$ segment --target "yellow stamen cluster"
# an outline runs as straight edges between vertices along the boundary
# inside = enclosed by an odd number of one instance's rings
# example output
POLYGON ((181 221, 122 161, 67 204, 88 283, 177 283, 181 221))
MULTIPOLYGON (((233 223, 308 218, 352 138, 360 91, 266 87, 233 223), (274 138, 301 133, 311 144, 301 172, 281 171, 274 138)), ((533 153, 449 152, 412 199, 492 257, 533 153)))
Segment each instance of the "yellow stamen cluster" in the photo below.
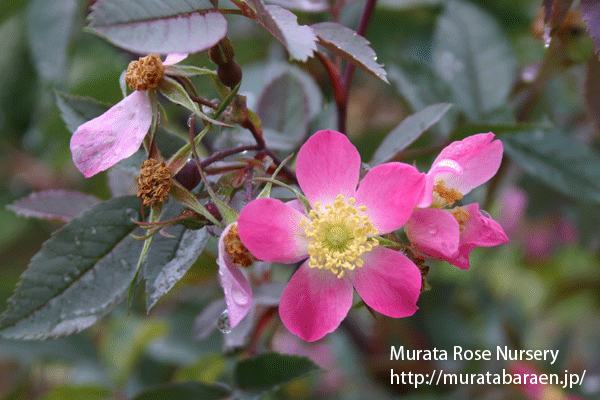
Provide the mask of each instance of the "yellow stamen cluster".
POLYGON ((458 190, 454 189, 450 189, 446 188, 443 180, 440 180, 435 183, 433 194, 433 201, 431 207, 439 208, 450 207, 454 204, 455 201, 462 200, 463 196, 458 190))
POLYGON ((249 267, 253 262, 257 260, 249 251, 244 245, 241 240, 238 233, 238 229, 237 225, 233 225, 223 239, 225 246, 225 252, 229 255, 231 259, 233 264, 239 267, 249 267))
POLYGON ((128 66, 126 73, 125 80, 131 90, 148 90, 157 87, 163 76, 164 71, 164 67, 159 55, 155 54, 151 54, 136 61, 132 61, 128 66))
POLYGON ((452 209, 448 211, 452 214, 459 224, 460 233, 464 230, 466 223, 469 219, 470 218, 470 214, 466 211, 460 207, 457 206, 452 209))
POLYGON ((144 206, 155 206, 159 203, 163 202, 167 197, 171 186, 171 172, 164 161, 160 162, 153 159, 145 160, 140 168, 140 175, 135 178, 137 183, 138 191, 137 196, 141 198, 144 206))
POLYGON ((354 207, 355 198, 350 198, 344 203, 344 196, 340 194, 332 204, 323 207, 320 203, 316 203, 314 208, 309 213, 310 222, 304 218, 301 223, 305 227, 305 233, 309 240, 308 250, 310 258, 309 263, 310 268, 328 269, 341 279, 347 270, 353 270, 357 267, 362 267, 364 263, 359 257, 364 253, 370 251, 379 244, 378 240, 369 237, 380 233, 369 220, 368 216, 363 214, 366 210, 366 206, 354 207))

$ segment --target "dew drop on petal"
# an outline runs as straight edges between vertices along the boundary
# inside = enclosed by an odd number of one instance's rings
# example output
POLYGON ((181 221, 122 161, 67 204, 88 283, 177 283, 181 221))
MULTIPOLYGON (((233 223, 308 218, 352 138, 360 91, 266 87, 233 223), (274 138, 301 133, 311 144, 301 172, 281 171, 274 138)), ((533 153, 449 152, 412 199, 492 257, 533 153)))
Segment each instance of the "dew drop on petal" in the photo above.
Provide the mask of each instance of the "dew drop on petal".
POLYGON ((551 33, 551 29, 550 26, 546 26, 544 29, 543 36, 544 47, 547 48, 549 47, 552 39, 550 33, 551 33))
POLYGON ((226 334, 231 332, 231 329, 229 315, 227 310, 225 310, 220 316, 217 321, 217 329, 221 332, 226 334))
POLYGON ((234 302, 241 306, 246 305, 249 301, 249 300, 248 296, 239 290, 234 288, 231 292, 232 297, 234 301, 234 302))

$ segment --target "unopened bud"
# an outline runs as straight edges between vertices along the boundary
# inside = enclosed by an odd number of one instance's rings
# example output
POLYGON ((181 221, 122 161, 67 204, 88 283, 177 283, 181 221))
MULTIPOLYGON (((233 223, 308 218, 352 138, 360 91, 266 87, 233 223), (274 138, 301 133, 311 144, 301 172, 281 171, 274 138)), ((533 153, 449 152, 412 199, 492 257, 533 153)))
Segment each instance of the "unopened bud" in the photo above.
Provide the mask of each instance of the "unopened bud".
POLYGON ((228 64, 219 65, 217 69, 217 73, 220 81, 227 86, 232 89, 241 81, 242 77, 242 71, 240 67, 234 59, 228 64))

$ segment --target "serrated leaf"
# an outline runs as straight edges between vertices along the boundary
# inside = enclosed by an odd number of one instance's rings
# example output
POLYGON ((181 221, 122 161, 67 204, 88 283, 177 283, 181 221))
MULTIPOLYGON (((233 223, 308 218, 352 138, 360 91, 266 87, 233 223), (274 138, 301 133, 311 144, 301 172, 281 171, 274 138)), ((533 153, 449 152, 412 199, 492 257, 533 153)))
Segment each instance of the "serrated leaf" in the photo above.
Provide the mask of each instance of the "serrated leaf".
POLYGON ((371 47, 369 41, 352 30, 340 24, 332 22, 324 22, 311 25, 319 39, 318 43, 340 57, 359 68, 382 80, 387 83, 386 72, 381 64, 377 63, 377 58, 375 53, 371 47))
POLYGON ((72 27, 79 2, 75 0, 33 0, 29 2, 27 16, 27 26, 28 40, 37 71, 44 80, 60 80, 65 73, 67 61, 67 51, 72 27))
POLYGON ((293 380, 321 369, 307 358, 289 355, 285 355, 276 353, 266 353, 255 358, 239 362, 236 366, 234 373, 234 380, 239 388, 249 393, 255 394, 265 393, 276 389, 282 385, 293 380))
POLYGON ((76 333, 92 325, 109 312, 123 299, 135 274, 137 261, 143 243, 128 236, 138 227, 131 219, 139 220, 139 199, 132 196, 112 199, 100 204, 85 212, 54 233, 52 237, 44 243, 40 252, 33 257, 28 267, 22 275, 14 295, 8 300, 8 308, 0 321, 0 337, 15 339, 47 339, 76 333))
POLYGON ((263 134, 269 147, 281 150, 290 150, 296 147, 307 135, 309 119, 308 97, 301 82, 291 74, 286 72, 279 76, 266 86, 258 101, 257 112, 262 124, 263 134))
POLYGON ((65 93, 58 90, 54 90, 58 107, 68 130, 72 133, 82 124, 105 113, 112 105, 98 101, 90 97, 84 96, 78 96, 65 93))
MULTIPOLYGON (((146 307, 148 312, 154 306, 159 299, 172 289, 175 284, 181 279, 203 251, 210 237, 205 227, 198 230, 188 230, 182 225, 177 225, 166 229, 166 233, 172 237, 156 234, 145 259, 143 267, 145 271, 144 275, 146 282, 146 307)), ((164 220, 176 217, 184 209, 179 204, 172 201, 168 204, 160 218, 164 220)))
POLYGON ((170 53, 196 53, 207 49, 218 43, 225 35, 227 31, 227 22, 220 12, 212 11, 213 7, 209 0, 200 0, 193 2, 177 0, 154 0, 143 2, 138 2, 127 0, 98 0, 89 16, 90 20, 89 27, 93 32, 105 38, 117 46, 130 51, 142 54, 157 53, 165 54, 170 53))
POLYGON ((505 150, 527 173, 538 178, 554 189, 577 200, 591 202, 600 203, 600 155, 593 150, 559 132, 532 131, 501 137, 505 150))
POLYGON ((215 76, 217 73, 214 71, 206 68, 202 68, 193 66, 183 65, 170 65, 168 69, 164 72, 169 75, 190 77, 204 75, 208 75, 215 76))
POLYGON ((6 207, 19 215, 62 222, 68 222, 84 211, 101 202, 97 197, 84 193, 66 190, 49 190, 47 191, 35 192, 8 205, 6 207))
POLYGON ((496 20, 474 5, 459 1, 451 1, 446 6, 445 12, 439 17, 435 31, 432 54, 434 67, 441 78, 449 84, 453 93, 453 103, 471 118, 475 119, 504 106, 514 81, 516 68, 516 62, 510 46, 496 20))
POLYGON ((430 106, 412 115, 407 117, 393 130, 387 135, 375 152, 370 162, 374 166, 389 161, 399 152, 403 150, 411 144, 432 126, 439 121, 452 106, 452 104, 442 103, 438 103, 430 106))
POLYGON ((265 6, 262 0, 250 0, 255 7, 257 15, 257 21, 264 27, 277 39, 281 42, 288 51, 291 59, 305 61, 312 56, 316 48, 316 37, 311 27, 297 24, 297 17, 291 12, 283 8, 276 5, 271 5, 265 6))
POLYGON ((290 9, 309 12, 318 12, 325 11, 329 8, 329 4, 327 0, 267 0, 267 3, 276 4, 285 8, 290 9))
POLYGON ((231 394, 231 390, 222 386, 210 385, 197 382, 184 382, 182 383, 172 383, 164 385, 158 388, 150 389, 136 396, 131 400, 171 400, 175 399, 180 400, 215 400, 226 399, 231 394))

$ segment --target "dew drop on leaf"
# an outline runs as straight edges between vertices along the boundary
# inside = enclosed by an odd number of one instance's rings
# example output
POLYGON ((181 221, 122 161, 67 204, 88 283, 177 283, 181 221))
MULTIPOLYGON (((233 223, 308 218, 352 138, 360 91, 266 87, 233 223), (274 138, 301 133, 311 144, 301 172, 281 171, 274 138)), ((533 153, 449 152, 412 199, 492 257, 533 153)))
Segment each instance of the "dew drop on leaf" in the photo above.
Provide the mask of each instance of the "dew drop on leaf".
POLYGON ((221 332, 226 334, 231 332, 231 329, 229 315, 227 310, 225 310, 220 316, 217 321, 217 329, 221 332))

